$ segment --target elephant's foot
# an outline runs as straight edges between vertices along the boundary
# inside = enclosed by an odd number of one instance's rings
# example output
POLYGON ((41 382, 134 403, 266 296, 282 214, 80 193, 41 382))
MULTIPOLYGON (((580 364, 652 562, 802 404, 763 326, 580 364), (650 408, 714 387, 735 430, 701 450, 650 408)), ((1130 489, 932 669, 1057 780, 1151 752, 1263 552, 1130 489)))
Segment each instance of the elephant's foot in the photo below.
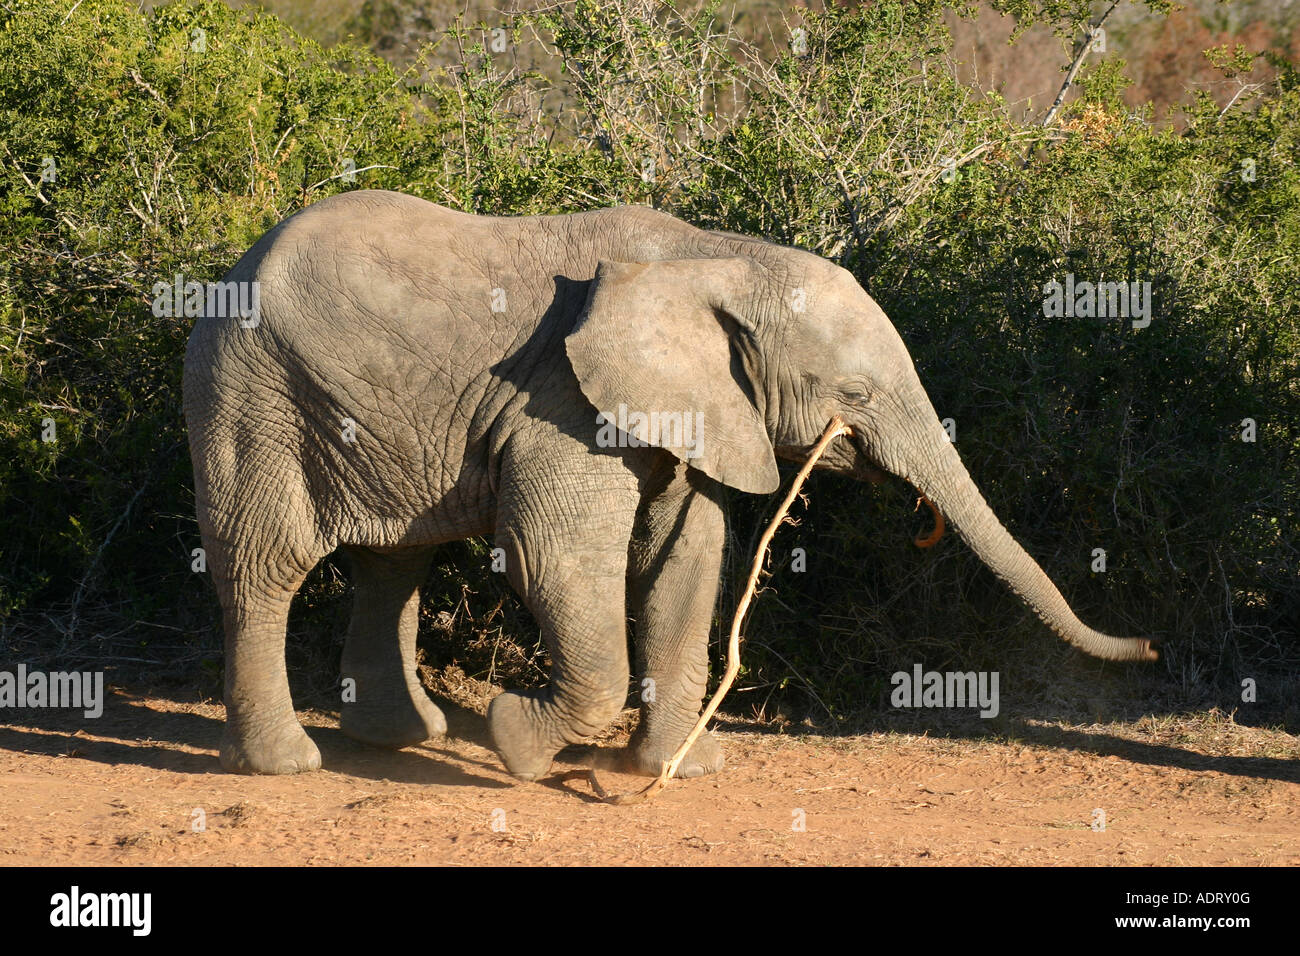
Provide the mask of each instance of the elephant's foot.
POLYGON ((487 717, 494 745, 509 772, 518 779, 528 782, 537 780, 549 771, 555 755, 563 745, 563 741, 553 741, 547 732, 540 712, 541 698, 535 694, 523 694, 507 691, 497 696, 490 704, 487 717))
POLYGON ((257 731, 246 729, 237 731, 227 722, 220 749, 220 763, 227 771, 244 774, 287 774, 318 770, 321 766, 321 756, 318 748, 291 714, 271 728, 257 731))
POLYGON ((400 749, 418 744, 430 739, 444 736, 448 730, 443 712, 420 690, 417 696, 405 696, 384 706, 364 706, 354 703, 343 704, 341 711, 340 727, 346 735, 361 742, 390 749, 400 749))
MULTIPOLYGON (((704 732, 694 743, 683 759, 674 776, 678 778, 697 777, 718 772, 723 769, 725 758, 720 742, 712 733, 704 732)), ((627 756, 629 771, 648 776, 659 777, 663 763, 670 761, 680 743, 668 746, 663 739, 634 740, 629 746, 627 756)))

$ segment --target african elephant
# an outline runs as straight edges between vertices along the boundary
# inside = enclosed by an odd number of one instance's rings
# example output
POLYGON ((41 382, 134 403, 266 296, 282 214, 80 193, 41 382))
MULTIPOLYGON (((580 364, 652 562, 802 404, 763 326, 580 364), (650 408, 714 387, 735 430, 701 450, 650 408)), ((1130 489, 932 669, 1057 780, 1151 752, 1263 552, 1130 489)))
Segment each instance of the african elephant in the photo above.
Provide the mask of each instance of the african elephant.
MULTIPOLYGON (((703 230, 646 207, 616 207, 568 215, 510 218, 473 216, 393 192, 360 190, 318 202, 269 230, 237 263, 224 282, 255 284, 258 315, 238 318, 208 305, 189 338, 183 382, 199 525, 223 613, 226 650, 224 768, 244 773, 284 773, 319 768, 320 752, 295 719, 283 655, 289 601, 315 564, 338 547, 351 554, 355 599, 341 666, 356 692, 340 711, 343 731, 371 743, 402 748, 446 731, 444 717, 423 691, 415 672, 418 590, 440 542, 493 534, 511 584, 537 618, 554 665, 543 691, 502 693, 490 706, 488 721, 495 746, 512 775, 528 781, 546 773, 559 749, 605 729, 628 699, 627 618, 635 619, 635 674, 657 688, 628 749, 631 767, 653 775, 681 743, 698 715, 707 677, 707 644, 723 549, 722 486, 762 495, 778 488, 777 459, 802 460, 833 414, 853 429, 833 443, 819 466, 866 478, 888 471, 911 482, 955 523, 966 543, 1060 635, 1086 653, 1113 660, 1152 659, 1149 641, 1108 636, 1081 624, 1044 572, 999 523, 957 457, 891 322, 848 272, 815 255, 744 236, 703 230)), ((678 770, 685 776, 717 771, 724 761, 716 738, 703 736, 678 770)))

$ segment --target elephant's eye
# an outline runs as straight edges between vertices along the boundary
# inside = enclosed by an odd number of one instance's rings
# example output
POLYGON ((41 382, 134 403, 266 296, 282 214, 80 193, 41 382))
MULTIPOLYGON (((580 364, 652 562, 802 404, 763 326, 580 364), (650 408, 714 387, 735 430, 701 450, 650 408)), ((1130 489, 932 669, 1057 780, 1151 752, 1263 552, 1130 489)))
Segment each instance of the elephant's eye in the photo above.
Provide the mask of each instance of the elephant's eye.
POLYGON ((868 402, 869 398, 867 394, 860 392, 850 392, 845 394, 845 400, 849 403, 859 405, 864 405, 868 402))

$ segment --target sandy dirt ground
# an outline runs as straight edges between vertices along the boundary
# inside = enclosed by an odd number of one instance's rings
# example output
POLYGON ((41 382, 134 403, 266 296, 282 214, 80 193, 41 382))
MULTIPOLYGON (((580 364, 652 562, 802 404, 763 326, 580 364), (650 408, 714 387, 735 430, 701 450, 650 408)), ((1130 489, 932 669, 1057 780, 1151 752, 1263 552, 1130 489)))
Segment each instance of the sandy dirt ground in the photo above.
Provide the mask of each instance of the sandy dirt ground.
MULTIPOLYGON (((1088 726, 1025 721, 1013 741, 880 734, 847 738, 768 732, 739 722, 721 726, 730 766, 717 777, 673 782, 653 803, 609 806, 594 798, 586 768, 607 758, 618 740, 562 753, 550 777, 529 786, 513 782, 488 746, 482 719, 469 710, 449 713, 451 737, 399 752, 375 750, 344 738, 331 714, 307 711, 299 715, 322 750, 326 770, 288 777, 243 777, 222 773, 215 758, 224 708, 178 695, 136 696, 116 687, 103 716, 91 722, 62 712, 9 712, 0 726, 0 865, 295 865, 299 864, 588 865, 949 865, 953 864, 1300 865, 1300 741, 1280 731, 1240 727, 1221 714, 1088 726)), ((612 793, 639 788, 645 780, 602 770, 601 781, 612 793)))

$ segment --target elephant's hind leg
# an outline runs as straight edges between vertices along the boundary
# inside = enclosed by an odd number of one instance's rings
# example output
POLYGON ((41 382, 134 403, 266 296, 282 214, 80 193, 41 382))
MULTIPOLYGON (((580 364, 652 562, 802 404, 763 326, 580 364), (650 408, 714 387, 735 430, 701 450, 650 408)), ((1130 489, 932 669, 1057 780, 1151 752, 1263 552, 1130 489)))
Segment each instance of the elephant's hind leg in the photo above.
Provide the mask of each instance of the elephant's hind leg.
POLYGON ((348 736, 375 745, 399 749, 446 733, 445 716, 427 696, 419 680, 416 665, 416 641, 418 626, 419 587, 428 569, 433 548, 412 548, 384 553, 364 548, 348 548, 355 594, 354 605, 343 654, 342 675, 345 683, 341 713, 341 728, 348 736))
POLYGON ((190 420, 198 524, 223 615, 225 646, 225 692, 226 720, 219 756, 223 768, 238 773, 282 774, 319 769, 320 752, 298 722, 291 697, 285 662, 286 630, 292 599, 314 565, 334 548, 317 528, 297 463, 284 457, 278 441, 257 434, 255 428, 279 418, 268 410, 235 413, 215 407, 204 421, 190 420))
POLYGON ((226 551, 207 534, 203 537, 210 556, 218 556, 211 562, 223 609, 226 654, 225 667, 226 723, 219 754, 222 767, 233 772, 255 774, 285 774, 319 769, 321 762, 319 750, 300 725, 292 704, 285 663, 285 635, 291 601, 311 567, 304 562, 283 561, 273 571, 246 569, 236 575, 229 575, 226 551))

